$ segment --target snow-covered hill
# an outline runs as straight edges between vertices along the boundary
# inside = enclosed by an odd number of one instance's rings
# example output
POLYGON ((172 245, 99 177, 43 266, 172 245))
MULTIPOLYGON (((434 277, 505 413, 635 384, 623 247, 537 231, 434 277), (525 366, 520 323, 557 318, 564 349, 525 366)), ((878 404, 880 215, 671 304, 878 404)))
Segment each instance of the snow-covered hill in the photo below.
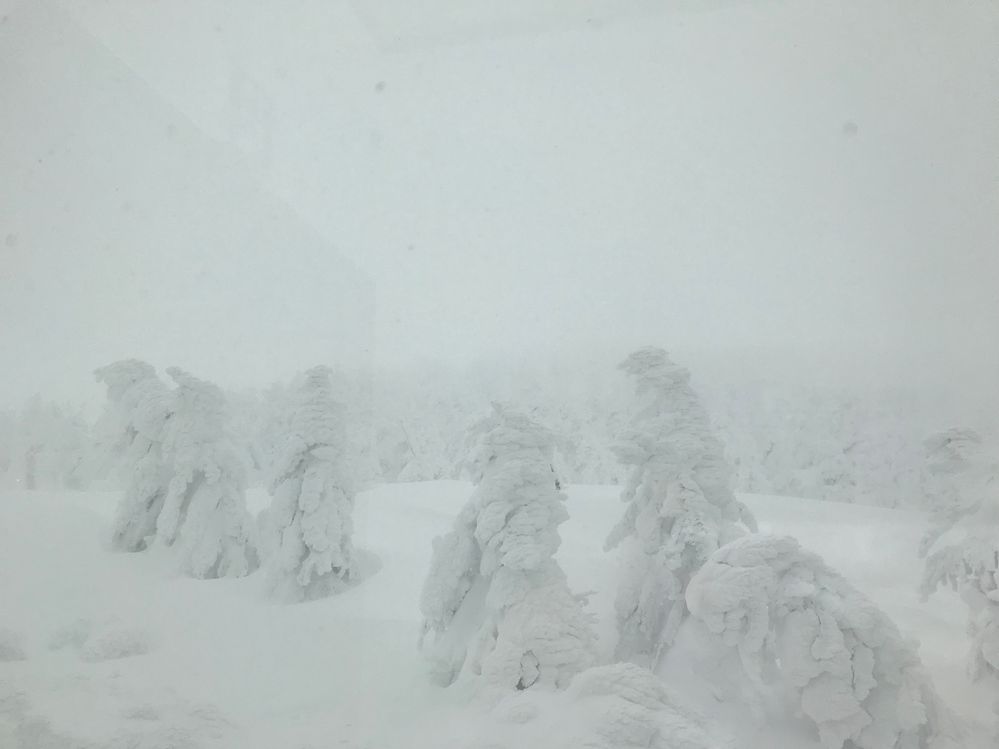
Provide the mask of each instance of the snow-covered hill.
MULTIPOLYGON (((342 595, 309 604, 281 605, 265 600, 259 574, 240 580, 196 581, 175 575, 168 558, 154 554, 112 554, 106 547, 108 521, 116 493, 0 493, 0 656, 0 745, 6 749, 187 749, 216 747, 314 749, 322 747, 521 747, 541 740, 546 720, 520 710, 491 709, 456 691, 431 686, 416 646, 419 623, 418 599, 434 536, 445 531, 471 490, 463 481, 387 485, 359 495, 355 543, 378 558, 370 577, 342 595)), ((915 547, 925 521, 919 514, 851 505, 774 497, 744 496, 766 531, 790 534, 823 557, 892 616, 905 634, 922 640, 921 654, 945 699, 966 719, 988 721, 992 696, 969 686, 963 673, 965 607, 943 593, 924 605, 917 598, 919 570, 915 547)), ((598 618, 601 656, 608 659, 614 645, 612 601, 617 559, 602 552, 603 539, 621 511, 615 487, 569 487, 570 520, 562 526, 563 544, 558 556, 574 591, 593 590, 589 604, 598 618)), ((737 736, 739 748, 770 747, 773 737, 742 726, 724 726, 737 736)), ((269 499, 262 493, 250 495, 251 509, 260 510, 269 499)), ((687 676, 677 674, 671 687, 682 697, 687 676)), ((801 749, 819 746, 802 733, 801 749)))

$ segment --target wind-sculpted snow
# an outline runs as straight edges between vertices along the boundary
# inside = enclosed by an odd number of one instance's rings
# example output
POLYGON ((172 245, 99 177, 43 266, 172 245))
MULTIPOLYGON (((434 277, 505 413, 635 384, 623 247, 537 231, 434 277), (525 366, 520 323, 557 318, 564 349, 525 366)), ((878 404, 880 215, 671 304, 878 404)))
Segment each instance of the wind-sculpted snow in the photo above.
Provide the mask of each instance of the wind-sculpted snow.
POLYGON ((628 539, 626 563, 616 602, 619 633, 617 658, 655 667, 673 640, 686 613, 683 597, 688 580, 716 548, 756 526, 751 513, 734 497, 721 443, 711 434, 707 415, 689 384, 689 371, 674 364, 663 349, 647 348, 634 352, 620 367, 635 379, 637 403, 631 425, 615 448, 621 462, 632 467, 632 474, 621 496, 628 505, 624 515, 608 537, 605 548, 611 549, 628 539))
POLYGON ((735 746, 731 738, 711 720, 684 707, 679 699, 652 672, 633 664, 619 663, 611 665, 592 667, 578 674, 565 692, 551 694, 532 691, 508 696, 493 708, 493 713, 503 725, 504 739, 488 746, 531 749, 730 749, 735 746))
POLYGON ((573 675, 590 663, 593 636, 589 617, 583 612, 583 602, 569 591, 565 576, 553 558, 561 541, 556 527, 568 517, 551 468, 552 436, 524 415, 497 406, 493 415, 477 428, 482 436, 473 463, 481 477, 474 495, 456 519, 452 532, 435 540, 431 569, 423 590, 420 607, 425 618, 421 644, 428 649, 437 680, 449 685, 463 673, 499 687, 523 689, 535 685, 565 687, 573 675))
POLYGON ((341 591, 351 580, 353 572, 351 533, 354 494, 345 457, 347 447, 344 429, 344 408, 333 399, 329 368, 317 367, 308 371, 298 387, 290 429, 271 483, 273 503, 266 516, 266 531, 274 536, 268 546, 274 550, 268 562, 271 584, 279 596, 294 601, 314 599, 341 591))
POLYGON ((139 551, 145 548, 156 531, 156 524, 166 496, 169 476, 162 450, 165 425, 171 416, 173 407, 170 393, 151 365, 135 359, 116 362, 96 370, 97 380, 107 385, 109 402, 98 430, 114 441, 108 450, 118 456, 119 468, 126 488, 113 524, 112 547, 120 551, 139 551))
POLYGON ((195 578, 239 577, 253 571, 257 565, 254 525, 245 505, 245 467, 225 432, 225 401, 222 392, 213 384, 198 379, 176 368, 166 370, 177 384, 173 397, 173 413, 164 430, 163 454, 172 472, 161 514, 157 522, 157 538, 165 544, 178 548, 182 569, 195 578))
POLYGON ((947 707, 942 703, 921 664, 914 646, 904 640, 892 620, 815 555, 803 550, 793 538, 752 535, 734 541, 715 552, 691 581, 685 597, 692 615, 720 639, 720 646, 736 651, 743 675, 754 688, 760 714, 769 699, 790 700, 792 708, 814 723, 823 746, 830 749, 960 749, 963 740, 947 707))
POLYGON ((581 673, 573 680, 567 695, 580 710, 577 720, 573 722, 575 737, 563 740, 558 746, 600 749, 726 749, 733 746, 732 742, 705 717, 683 708, 662 682, 649 671, 633 664, 620 663, 590 669, 581 673))

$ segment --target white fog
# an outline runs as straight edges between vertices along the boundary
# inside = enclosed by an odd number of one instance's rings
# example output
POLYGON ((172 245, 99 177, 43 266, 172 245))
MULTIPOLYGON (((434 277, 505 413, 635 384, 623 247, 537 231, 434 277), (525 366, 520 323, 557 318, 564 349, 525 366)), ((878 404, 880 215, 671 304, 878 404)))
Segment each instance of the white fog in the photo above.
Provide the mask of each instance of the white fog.
POLYGON ((999 732, 999 3, 977 0, 0 0, 0 749, 632 749, 994 749, 999 732))

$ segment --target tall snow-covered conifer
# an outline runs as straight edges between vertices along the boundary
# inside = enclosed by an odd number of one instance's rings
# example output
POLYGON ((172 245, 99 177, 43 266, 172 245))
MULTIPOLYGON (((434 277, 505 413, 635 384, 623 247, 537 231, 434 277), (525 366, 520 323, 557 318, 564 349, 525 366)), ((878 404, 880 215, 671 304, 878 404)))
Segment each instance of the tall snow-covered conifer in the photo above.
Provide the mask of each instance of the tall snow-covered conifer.
POLYGON ((165 545, 178 547, 183 570, 189 575, 200 578, 239 577, 256 569, 257 559, 253 524, 245 504, 246 470, 237 450, 226 434, 226 401, 218 387, 174 367, 166 370, 177 385, 173 393, 173 413, 164 430, 163 452, 172 472, 164 503, 157 524, 157 536, 165 545))
POLYGON ((131 359, 115 362, 95 371, 96 379, 107 386, 109 403, 100 423, 100 430, 110 443, 104 447, 117 465, 125 484, 124 496, 117 509, 113 525, 112 546, 115 550, 133 552, 145 549, 156 530, 156 524, 166 496, 169 473, 162 454, 162 444, 164 429, 172 410, 171 394, 150 364, 131 359))
POLYGON ((350 582, 352 573, 352 515, 354 498, 347 461, 348 448, 344 425, 344 407, 333 398, 330 368, 319 366, 306 372, 293 397, 290 429, 278 458, 270 485, 273 501, 267 516, 267 531, 274 536, 271 541, 272 555, 268 561, 269 572, 274 589, 280 597, 294 601, 309 600, 339 592, 350 582))
POLYGON ((477 482, 475 493, 456 519, 452 532, 435 539, 431 568, 422 593, 421 607, 425 620, 421 645, 428 650, 439 682, 450 684, 460 676, 478 677, 492 687, 524 689, 536 685, 552 688, 565 688, 574 675, 591 663, 594 636, 581 599, 570 593, 564 573, 553 557, 561 541, 556 527, 568 517, 551 467, 553 436, 522 413, 494 405, 494 414, 477 427, 480 437, 474 463, 477 482))
POLYGON ((619 367, 635 379, 637 403, 630 424, 615 449, 620 461, 631 468, 631 475, 621 497, 628 504, 626 512, 605 542, 608 550, 627 540, 626 565, 616 600, 619 640, 616 652, 617 658, 654 668, 673 639, 686 614, 684 592, 689 579, 717 548, 756 526, 751 514, 734 496, 722 444, 711 432, 708 416, 689 383, 689 371, 673 363, 665 350, 649 347, 634 352, 619 367))

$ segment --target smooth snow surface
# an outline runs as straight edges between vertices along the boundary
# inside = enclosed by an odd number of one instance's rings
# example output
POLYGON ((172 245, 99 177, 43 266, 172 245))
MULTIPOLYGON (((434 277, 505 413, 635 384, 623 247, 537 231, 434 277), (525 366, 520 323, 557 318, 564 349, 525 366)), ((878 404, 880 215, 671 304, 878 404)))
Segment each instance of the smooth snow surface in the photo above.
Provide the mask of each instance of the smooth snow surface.
MULTIPOLYGON (((418 649, 420 588, 430 561, 432 537, 446 532, 472 490, 464 481, 388 485, 357 495, 354 542, 381 562, 379 571, 336 597, 295 605, 274 604, 264 594, 263 576, 210 581, 179 578, 157 549, 137 554, 112 553, 107 545, 117 493, 0 493, 0 645, 25 657, 0 659, 0 746, 4 749, 193 749, 214 747, 312 749, 331 747, 483 749, 615 745, 582 732, 581 716, 598 726, 600 716, 630 715, 636 730, 659 731, 657 743, 618 744, 673 747, 661 737, 678 725, 703 737, 688 746, 726 746, 725 733, 746 749, 813 749, 819 745, 803 725, 792 724, 760 730, 736 721, 733 710, 706 710, 697 699, 696 676, 684 672, 682 659, 666 678, 672 706, 648 684, 615 692, 634 678, 628 673, 591 674, 564 693, 520 692, 497 704, 473 699, 461 690, 433 687, 418 649), (714 741, 697 725, 720 733, 714 741)), ((921 655, 942 696, 962 718, 987 724, 994 695, 983 685, 970 685, 964 673, 965 611, 957 597, 942 593, 924 605, 917 599, 920 567, 915 553, 926 519, 915 513, 784 498, 743 496, 765 532, 794 535, 894 618, 903 634, 921 639, 921 655)), ((601 551, 603 538, 622 510, 617 487, 567 487, 569 520, 560 527, 563 541, 557 556, 573 590, 594 592, 589 605, 598 618, 599 660, 606 663, 614 647, 613 595, 619 558, 601 551)), ((251 513, 266 507, 269 498, 259 489, 248 496, 251 513)))

